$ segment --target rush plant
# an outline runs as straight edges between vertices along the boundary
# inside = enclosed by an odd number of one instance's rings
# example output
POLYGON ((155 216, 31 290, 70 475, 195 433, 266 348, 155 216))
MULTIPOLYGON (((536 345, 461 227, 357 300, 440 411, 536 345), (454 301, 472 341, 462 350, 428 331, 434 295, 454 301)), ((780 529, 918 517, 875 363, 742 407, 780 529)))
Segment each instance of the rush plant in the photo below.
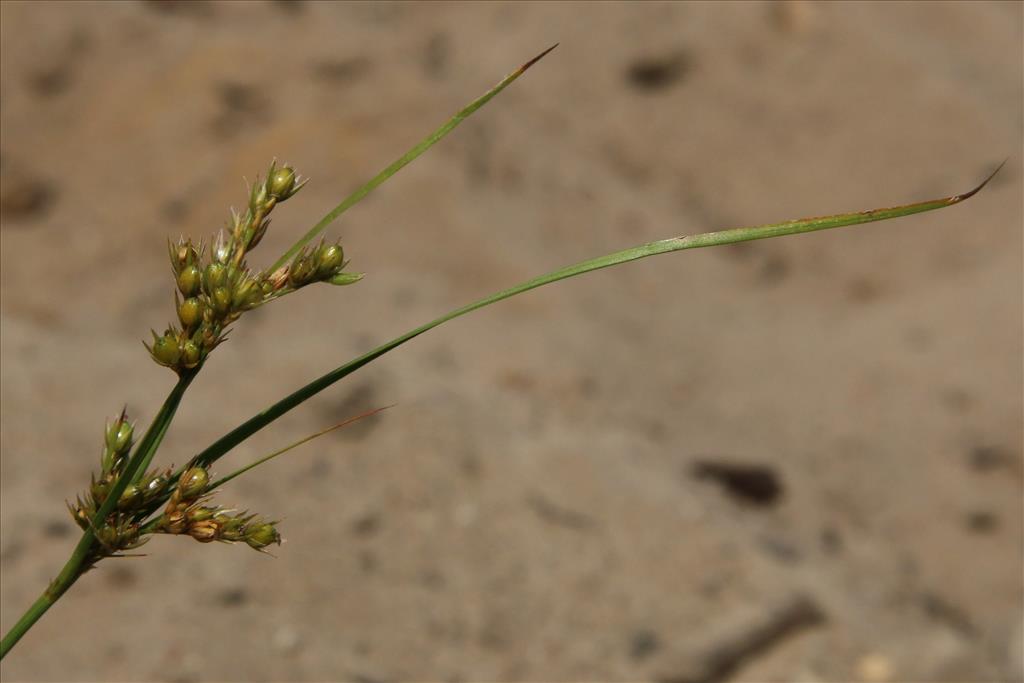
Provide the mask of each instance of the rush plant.
POLYGON ((247 260, 268 229, 270 213, 300 192, 305 182, 291 166, 272 163, 264 176, 252 184, 244 213, 232 212, 227 228, 207 243, 186 238, 167 244, 175 291, 176 320, 144 343, 153 361, 174 371, 176 382, 158 413, 137 441, 135 426, 123 410, 105 426, 98 472, 68 509, 83 533, 62 570, 3 638, 0 653, 1 659, 66 591, 98 562, 130 552, 158 534, 190 536, 200 542, 243 543, 260 552, 281 541, 276 522, 253 513, 221 507, 212 500, 230 480, 312 438, 378 411, 370 411, 283 449, 214 481, 210 467, 236 446, 289 411, 364 366, 435 327, 483 307, 557 281, 658 254, 801 233, 885 220, 951 206, 974 196, 992 176, 967 193, 905 205, 669 238, 590 259, 541 275, 468 304, 421 325, 323 375, 253 416, 195 455, 183 467, 153 467, 153 461, 188 387, 226 338, 229 330, 245 313, 320 282, 343 287, 359 282, 363 275, 350 271, 341 242, 325 242, 320 236, 328 225, 449 133, 551 51, 552 47, 512 72, 335 207, 266 269, 252 268, 247 260))

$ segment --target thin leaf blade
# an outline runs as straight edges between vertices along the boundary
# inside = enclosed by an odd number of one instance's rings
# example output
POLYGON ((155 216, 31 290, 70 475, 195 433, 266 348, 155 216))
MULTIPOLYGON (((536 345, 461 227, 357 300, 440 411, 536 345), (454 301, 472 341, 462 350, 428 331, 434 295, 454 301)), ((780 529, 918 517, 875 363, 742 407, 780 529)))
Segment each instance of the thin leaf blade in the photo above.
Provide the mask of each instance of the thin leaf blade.
POLYGON ((274 272, 293 257, 306 245, 318 236, 331 223, 375 189, 438 142, 471 115, 481 108, 535 64, 559 45, 556 43, 522 65, 481 96, 463 108, 442 125, 354 192, 329 212, 278 259, 266 272, 274 272))
POLYGON ((656 255, 688 249, 708 247, 809 232, 891 219, 953 206, 977 194, 1002 168, 1002 164, 974 189, 964 193, 900 206, 857 212, 816 217, 750 227, 744 227, 666 239, 637 246, 558 269, 495 293, 454 310, 411 330, 314 380, 251 418, 222 437, 196 456, 191 462, 207 466, 264 427, 343 378, 405 343, 438 326, 468 313, 542 286, 597 270, 656 255))

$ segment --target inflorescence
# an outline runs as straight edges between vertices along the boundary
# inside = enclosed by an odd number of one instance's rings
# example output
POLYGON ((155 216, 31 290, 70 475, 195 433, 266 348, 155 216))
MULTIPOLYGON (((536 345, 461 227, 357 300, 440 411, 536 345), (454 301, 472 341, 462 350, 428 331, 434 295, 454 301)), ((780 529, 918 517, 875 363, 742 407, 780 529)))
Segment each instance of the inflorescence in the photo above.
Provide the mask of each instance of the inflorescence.
MULTIPOLYGON (((186 238, 167 245, 176 285, 175 300, 178 323, 169 325, 161 336, 154 331, 152 343, 144 344, 154 360, 181 375, 197 372, 214 348, 226 340, 229 328, 243 313, 318 281, 343 286, 359 281, 363 274, 344 272, 347 264, 341 243, 320 243, 314 248, 302 247, 288 263, 272 271, 254 272, 246 263, 246 255, 262 241, 270 223, 269 215, 277 205, 295 195, 305 184, 287 164, 279 168, 272 162, 265 179, 252 185, 245 214, 232 213, 228 228, 217 235, 209 249, 186 238)), ((68 506, 74 520, 84 530, 92 529, 98 542, 89 559, 89 567, 100 559, 140 547, 154 533, 190 536, 201 542, 242 542, 259 551, 282 541, 274 522, 257 515, 213 505, 210 475, 207 465, 193 462, 176 473, 171 469, 135 473, 104 520, 94 519, 127 469, 133 444, 134 427, 124 411, 105 428, 100 474, 93 475, 89 489, 68 506)))
POLYGON ((314 249, 303 247, 291 262, 272 272, 254 272, 248 268, 245 257, 263 239, 270 222, 269 215, 278 204, 295 195, 305 184, 290 167, 272 164, 265 180, 253 185, 245 214, 232 213, 228 229, 219 233, 208 252, 202 241, 197 247, 190 239, 181 238, 176 244, 168 242, 168 251, 177 288, 175 298, 178 324, 170 324, 162 335, 152 332, 153 341, 145 345, 156 362, 173 369, 179 374, 197 368, 226 337, 229 326, 245 312, 316 282, 326 282, 337 285, 352 284, 362 278, 361 274, 343 272, 347 264, 341 243, 325 244, 322 240, 314 249))

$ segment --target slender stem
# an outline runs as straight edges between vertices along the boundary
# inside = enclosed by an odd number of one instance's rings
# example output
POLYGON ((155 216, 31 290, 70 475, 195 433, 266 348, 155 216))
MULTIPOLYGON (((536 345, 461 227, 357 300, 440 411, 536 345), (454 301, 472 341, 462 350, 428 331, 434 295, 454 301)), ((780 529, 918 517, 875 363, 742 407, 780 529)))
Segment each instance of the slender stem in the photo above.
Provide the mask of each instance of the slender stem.
POLYGON ((85 556, 88 552, 88 548, 80 555, 77 546, 76 551, 68 561, 58 576, 26 611, 18 621, 9 631, 0 643, 0 660, 4 657, 25 634, 43 615, 78 579, 85 572, 81 568, 85 556))
MULTIPOLYGON (((136 474, 144 471, 156 452, 172 420, 185 391, 195 376, 197 369, 181 376, 152 422, 123 473, 116 482, 92 520, 93 528, 100 528, 116 505, 123 491, 136 474)), ((60 573, 8 632, 0 642, 0 660, 4 657, 25 634, 66 591, 89 569, 94 558, 95 544, 95 535, 92 528, 85 531, 60 573)))

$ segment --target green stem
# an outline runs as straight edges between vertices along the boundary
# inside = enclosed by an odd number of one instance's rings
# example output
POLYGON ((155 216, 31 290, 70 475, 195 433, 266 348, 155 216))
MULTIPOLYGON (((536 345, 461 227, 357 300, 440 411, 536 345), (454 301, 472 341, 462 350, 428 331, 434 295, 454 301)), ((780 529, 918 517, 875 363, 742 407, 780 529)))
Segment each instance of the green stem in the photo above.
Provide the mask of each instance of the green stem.
MULTIPOLYGON (((143 472, 154 456, 172 420, 185 391, 195 376, 195 370, 180 377, 151 424, 127 466, 92 519, 93 528, 99 528, 113 510, 123 491, 138 473, 143 472)), ((12 627, 0 642, 0 660, 4 657, 25 634, 90 567, 94 558, 95 535, 93 529, 85 531, 70 557, 57 577, 12 627)))
POLYGON ((198 454, 190 463, 208 466, 259 430, 331 385, 383 355, 429 330, 453 319, 505 299, 548 284, 596 270, 655 255, 682 250, 714 246, 808 232, 884 220, 947 207, 965 200, 977 193, 998 171, 1001 166, 974 189, 966 193, 902 206, 828 216, 802 219, 751 227, 745 227, 667 239, 638 246, 562 268, 501 291, 459 308, 414 329, 316 379, 243 423, 198 454))

